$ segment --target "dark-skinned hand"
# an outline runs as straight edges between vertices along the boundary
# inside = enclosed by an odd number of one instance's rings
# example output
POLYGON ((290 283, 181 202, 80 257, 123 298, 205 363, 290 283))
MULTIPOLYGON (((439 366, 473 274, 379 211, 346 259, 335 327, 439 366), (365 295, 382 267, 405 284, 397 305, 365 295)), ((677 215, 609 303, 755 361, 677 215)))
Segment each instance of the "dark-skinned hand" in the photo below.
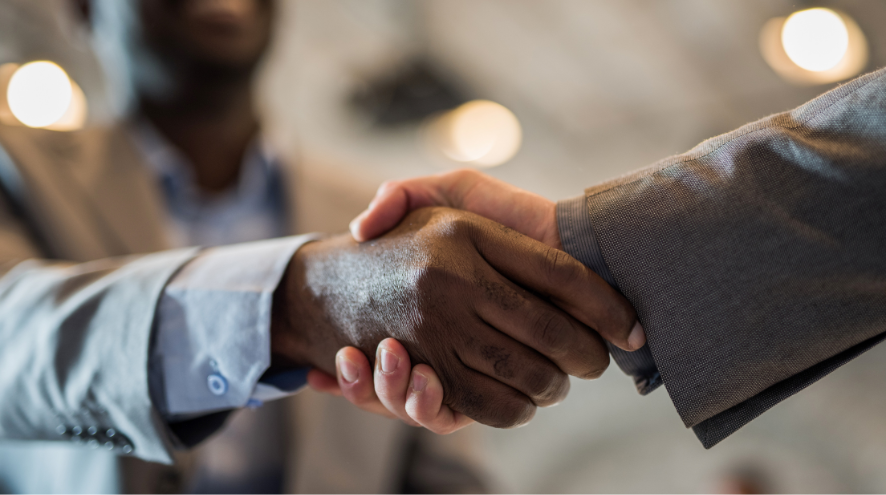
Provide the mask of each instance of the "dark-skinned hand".
MULTIPOLYGON (((419 209, 407 215, 401 224, 384 236, 360 245, 348 235, 308 244, 297 252, 276 294, 272 322, 272 353, 290 363, 313 366, 334 375, 336 351, 350 345, 373 357, 380 342, 388 337, 400 341, 414 364, 427 364, 437 373, 443 392, 442 402, 454 412, 495 427, 513 427, 531 420, 536 408, 560 402, 569 390, 567 374, 585 378, 598 377, 610 362, 602 337, 631 350, 627 339, 637 319, 629 303, 595 274, 567 254, 476 214, 439 207, 419 209)), ((376 369, 395 364, 398 358, 380 350, 376 369)))

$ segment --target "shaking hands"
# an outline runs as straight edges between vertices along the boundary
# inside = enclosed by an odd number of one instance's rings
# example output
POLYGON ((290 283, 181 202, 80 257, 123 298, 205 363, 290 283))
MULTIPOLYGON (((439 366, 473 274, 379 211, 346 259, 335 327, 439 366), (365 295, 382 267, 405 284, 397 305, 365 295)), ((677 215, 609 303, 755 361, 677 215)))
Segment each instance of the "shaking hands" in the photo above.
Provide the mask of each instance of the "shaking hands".
POLYGON ((603 339, 629 352, 644 346, 645 336, 629 303, 599 277, 561 249, 553 202, 479 173, 467 169, 429 177, 385 183, 368 209, 351 223, 351 236, 309 244, 298 251, 284 283, 292 303, 274 306, 287 309, 284 315, 275 311, 276 321, 304 331, 275 332, 274 351, 315 367, 308 379, 313 389, 344 396, 358 407, 441 433, 450 433, 474 421, 497 427, 519 426, 531 420, 536 408, 554 404, 564 399, 569 387, 567 375, 596 379, 610 362, 603 339))

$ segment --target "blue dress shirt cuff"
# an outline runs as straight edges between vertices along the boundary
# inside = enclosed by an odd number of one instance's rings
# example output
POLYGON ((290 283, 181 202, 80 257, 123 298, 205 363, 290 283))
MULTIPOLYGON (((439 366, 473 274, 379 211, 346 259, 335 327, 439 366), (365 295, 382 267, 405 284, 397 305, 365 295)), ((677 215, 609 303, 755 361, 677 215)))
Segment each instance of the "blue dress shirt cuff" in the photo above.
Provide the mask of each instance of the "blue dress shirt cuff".
MULTIPOLYGON (((557 221, 561 239, 564 250, 590 268, 614 288, 619 289, 604 259, 591 224, 586 197, 583 195, 558 202, 556 210, 557 221)), ((648 345, 634 352, 628 352, 607 343, 610 353, 620 369, 632 378, 640 394, 645 395, 659 387, 662 383, 660 374, 654 361, 648 345)))
POLYGON ((270 323, 273 294, 294 253, 303 245, 321 236, 305 235, 207 249, 183 267, 167 285, 157 307, 149 368, 150 390, 156 407, 167 421, 194 417, 213 412, 247 406, 253 406, 294 393, 306 383, 307 368, 261 377, 270 366, 270 323))

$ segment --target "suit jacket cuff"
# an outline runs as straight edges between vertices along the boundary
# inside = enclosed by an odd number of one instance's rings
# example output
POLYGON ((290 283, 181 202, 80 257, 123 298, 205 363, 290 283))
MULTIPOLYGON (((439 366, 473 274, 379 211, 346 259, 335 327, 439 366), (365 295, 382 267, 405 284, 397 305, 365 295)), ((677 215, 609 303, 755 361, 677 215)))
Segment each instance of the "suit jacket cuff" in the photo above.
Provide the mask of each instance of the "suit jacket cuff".
MULTIPOLYGON (((557 222, 564 250, 590 268, 613 287, 618 289, 617 284, 605 262, 592 227, 586 197, 584 195, 562 201, 557 204, 557 222)), ((621 370, 632 378, 639 393, 645 395, 662 385, 661 377, 647 345, 634 352, 628 352, 607 343, 610 353, 621 370)))
POLYGON ((694 149, 618 179, 587 189, 589 215, 607 264, 643 321, 649 344, 669 394, 685 425, 692 428, 708 448, 785 398, 797 392, 883 339, 885 310, 882 292, 869 282, 883 279, 886 269, 883 260, 886 202, 881 192, 886 176, 883 159, 886 128, 881 124, 886 113, 886 71, 882 69, 841 86, 792 111, 772 116, 701 143, 694 149))

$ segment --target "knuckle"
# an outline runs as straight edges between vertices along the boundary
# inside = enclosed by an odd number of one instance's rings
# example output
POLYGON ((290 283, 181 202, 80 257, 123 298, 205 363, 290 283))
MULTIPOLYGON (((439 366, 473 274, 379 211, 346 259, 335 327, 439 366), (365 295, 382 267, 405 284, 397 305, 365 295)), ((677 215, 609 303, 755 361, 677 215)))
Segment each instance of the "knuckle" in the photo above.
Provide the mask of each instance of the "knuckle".
POLYGON ((574 282, 581 272, 573 269, 572 262, 572 258, 566 252, 556 249, 550 248, 545 251, 544 268, 546 277, 551 284, 561 284, 574 282))
POLYGON ((541 372, 532 373, 529 378, 529 382, 527 385, 530 397, 536 405, 542 407, 554 404, 558 402, 564 398, 569 389, 569 381, 567 375, 558 369, 548 369, 541 372))
POLYGON ((540 312, 535 318, 532 330, 532 338, 533 345, 538 351, 547 356, 553 358, 560 357, 569 352, 568 325, 561 316, 552 311, 546 310, 540 312))
POLYGON ((439 265, 433 264, 423 264, 423 265, 415 267, 412 272, 412 280, 415 286, 422 288, 429 285, 435 285, 447 277, 445 268, 439 265))
POLYGON ((496 409, 496 412, 489 426, 506 429, 518 427, 527 423, 534 417, 537 407, 532 401, 525 397, 514 397, 502 401, 496 409))
POLYGON ((446 404, 482 424, 498 428, 512 428, 526 423, 534 416, 536 407, 530 398, 514 389, 508 387, 492 388, 468 381, 459 384, 463 386, 448 389, 452 394, 446 404))
POLYGON ((443 295, 449 293, 451 296, 455 289, 465 286, 465 279, 442 263, 428 263, 430 264, 415 268, 411 276, 411 280, 408 285, 412 288, 412 292, 418 295, 418 300, 426 301, 425 296, 435 294, 443 295))
POLYGON ((428 232, 428 240, 431 242, 463 242, 465 238, 470 238, 474 232, 474 221, 471 216, 462 212, 448 211, 437 209, 435 218, 428 232))
POLYGON ((463 214, 456 214, 447 221, 451 226, 452 233, 457 236, 466 234, 471 232, 474 227, 472 219, 470 217, 463 214))
POLYGON ((519 292, 513 288, 496 280, 491 280, 481 272, 474 275, 473 285, 474 293, 481 299, 491 303, 505 311, 518 311, 524 308, 531 308, 531 303, 524 293, 519 292))
POLYGON ((513 379, 516 373, 515 364, 513 361, 511 353, 501 347, 493 345, 483 345, 480 351, 483 358, 487 363, 491 364, 494 375, 499 378, 508 379, 513 379))
POLYGON ((608 367, 610 360, 608 353, 604 352, 599 358, 595 359, 588 363, 587 371, 580 374, 579 377, 586 380, 594 380, 600 377, 608 367))

